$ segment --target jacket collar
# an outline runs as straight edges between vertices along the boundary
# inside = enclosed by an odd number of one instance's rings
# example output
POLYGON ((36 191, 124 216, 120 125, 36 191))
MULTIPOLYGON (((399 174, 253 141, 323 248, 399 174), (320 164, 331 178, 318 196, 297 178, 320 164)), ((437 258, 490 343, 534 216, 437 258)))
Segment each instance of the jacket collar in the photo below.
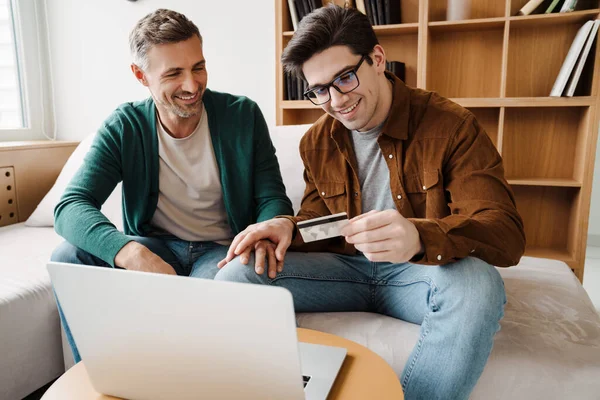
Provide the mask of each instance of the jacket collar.
MULTIPOLYGON (((406 140, 408 136, 410 109, 410 94, 409 90, 401 80, 392 74, 385 72, 387 78, 392 81, 392 103, 387 120, 383 128, 382 133, 395 139, 402 140, 406 140)), ((339 143, 342 135, 348 136, 349 130, 339 121, 335 118, 331 127, 330 136, 339 143)))

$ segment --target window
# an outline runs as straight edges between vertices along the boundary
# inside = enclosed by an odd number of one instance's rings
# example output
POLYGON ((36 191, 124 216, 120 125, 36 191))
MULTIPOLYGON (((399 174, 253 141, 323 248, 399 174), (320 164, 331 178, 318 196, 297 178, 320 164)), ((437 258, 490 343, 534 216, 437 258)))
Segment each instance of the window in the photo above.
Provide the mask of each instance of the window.
POLYGON ((44 0, 0 0, 0 141, 54 139, 54 124, 52 104, 50 59, 48 51, 49 40, 45 15, 46 8, 44 0))
POLYGON ((19 69, 12 14, 12 8, 9 0, 0 0, 0 129, 15 128, 21 128, 25 127, 23 116, 22 97, 20 88, 19 69))

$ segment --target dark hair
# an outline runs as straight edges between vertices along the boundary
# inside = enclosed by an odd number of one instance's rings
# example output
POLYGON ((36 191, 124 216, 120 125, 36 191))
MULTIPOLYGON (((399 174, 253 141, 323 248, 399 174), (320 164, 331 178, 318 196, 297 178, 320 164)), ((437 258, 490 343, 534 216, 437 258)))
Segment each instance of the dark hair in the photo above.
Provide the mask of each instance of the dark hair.
MULTIPOLYGON (((368 55, 379 42, 367 16, 354 8, 344 8, 331 4, 326 7, 322 7, 309 14, 302 19, 297 30, 283 52, 281 60, 285 71, 297 77, 303 77, 302 65, 313 56, 333 46, 348 46, 355 55, 368 55)), ((369 64, 373 62, 371 58, 367 56, 366 60, 369 64)))
POLYGON ((187 40, 194 36, 198 36, 202 43, 202 37, 196 25, 183 14, 167 9, 159 9, 148 14, 139 21, 131 32, 129 37, 130 49, 134 63, 144 71, 148 66, 147 53, 152 46, 160 44, 176 43, 187 40))

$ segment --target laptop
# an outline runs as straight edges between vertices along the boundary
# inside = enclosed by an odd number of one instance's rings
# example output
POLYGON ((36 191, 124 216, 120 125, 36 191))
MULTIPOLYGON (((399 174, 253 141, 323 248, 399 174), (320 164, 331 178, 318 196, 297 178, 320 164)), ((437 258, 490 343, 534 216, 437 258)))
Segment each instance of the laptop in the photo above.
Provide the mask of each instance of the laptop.
POLYGON ((98 267, 50 262, 47 267, 56 293, 94 389, 100 393, 130 399, 162 400, 181 399, 326 399, 346 356, 346 349, 298 342, 292 296, 285 288, 209 280, 98 267))

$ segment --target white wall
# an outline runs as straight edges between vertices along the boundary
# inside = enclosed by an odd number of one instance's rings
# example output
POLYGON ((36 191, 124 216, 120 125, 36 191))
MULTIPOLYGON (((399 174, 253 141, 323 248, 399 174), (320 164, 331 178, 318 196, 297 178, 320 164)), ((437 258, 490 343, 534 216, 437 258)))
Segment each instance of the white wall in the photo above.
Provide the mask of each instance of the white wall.
POLYGON ((198 26, 203 37, 208 73, 208 87, 214 90, 246 95, 257 102, 262 110, 268 123, 275 123, 275 81, 274 2, 270 0, 194 0, 172 0, 168 1, 144 0, 133 2, 122 0, 47 0, 47 5, 55 105, 58 138, 62 140, 79 140, 97 129, 105 118, 121 103, 145 98, 149 95, 148 90, 136 81, 129 68, 131 60, 128 47, 128 36, 135 23, 146 14, 158 8, 169 8, 184 14, 198 26))

